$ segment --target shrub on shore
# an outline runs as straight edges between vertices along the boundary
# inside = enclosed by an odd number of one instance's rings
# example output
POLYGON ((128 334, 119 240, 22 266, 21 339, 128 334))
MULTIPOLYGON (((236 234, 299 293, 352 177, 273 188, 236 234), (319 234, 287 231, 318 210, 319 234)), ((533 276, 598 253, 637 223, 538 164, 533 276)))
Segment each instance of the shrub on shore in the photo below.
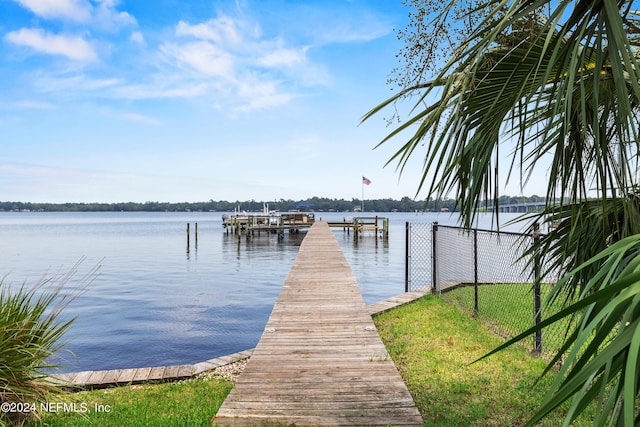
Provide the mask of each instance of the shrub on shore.
POLYGON ((69 276, 65 276, 64 280, 43 279, 33 286, 22 285, 18 287, 12 287, 4 280, 0 280, 0 366, 0 426, 21 424, 26 418, 38 418, 37 404, 48 401, 61 390, 59 386, 50 380, 47 371, 57 367, 53 361, 52 356, 61 351, 66 344, 60 340, 75 319, 63 319, 61 314, 65 307, 77 296, 78 292, 66 293, 63 286, 69 276))

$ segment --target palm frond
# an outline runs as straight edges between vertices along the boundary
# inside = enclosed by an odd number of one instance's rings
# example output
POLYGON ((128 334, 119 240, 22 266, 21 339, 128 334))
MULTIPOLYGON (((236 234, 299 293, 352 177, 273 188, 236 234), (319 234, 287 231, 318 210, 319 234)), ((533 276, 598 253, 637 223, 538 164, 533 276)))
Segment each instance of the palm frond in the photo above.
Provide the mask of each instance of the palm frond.
MULTIPOLYGON (((411 130, 412 134, 391 159, 401 172, 420 148, 425 154, 418 191, 425 189, 428 197, 455 196, 462 224, 470 228, 487 199, 499 206, 499 179, 504 147, 510 147, 509 178, 518 170, 521 184, 543 165, 549 169, 545 209, 532 219, 557 225, 524 255, 543 254, 546 274, 566 273, 550 298, 563 298, 567 307, 537 327, 541 328, 566 316, 579 316, 578 328, 567 335, 567 340, 553 361, 566 360, 533 423, 566 400, 573 400, 565 422, 570 424, 595 397, 599 400, 596 424, 640 425, 640 415, 634 407, 640 386, 640 199, 631 162, 637 165, 640 148, 638 121, 640 110, 640 21, 631 1, 570 0, 491 0, 477 4, 482 18, 430 84, 406 88, 404 94, 417 93, 419 98, 408 121, 391 132, 380 144, 387 144, 411 130)), ((365 121, 390 104, 389 99, 366 115, 365 121)), ((440 13, 440 20, 450 12, 451 3, 440 13)))

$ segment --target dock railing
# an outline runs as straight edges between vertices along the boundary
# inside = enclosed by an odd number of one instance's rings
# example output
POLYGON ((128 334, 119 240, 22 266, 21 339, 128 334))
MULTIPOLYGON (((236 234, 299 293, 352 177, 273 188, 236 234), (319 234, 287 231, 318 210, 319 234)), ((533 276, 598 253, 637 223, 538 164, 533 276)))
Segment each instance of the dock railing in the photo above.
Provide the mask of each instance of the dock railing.
POLYGON ((380 236, 385 239, 388 239, 389 233, 389 219, 385 217, 375 216, 370 217, 360 216, 355 217, 344 218, 342 222, 337 221, 329 222, 328 223, 331 228, 342 228, 348 235, 353 230, 354 239, 358 239, 364 232, 373 232, 376 236, 380 236))

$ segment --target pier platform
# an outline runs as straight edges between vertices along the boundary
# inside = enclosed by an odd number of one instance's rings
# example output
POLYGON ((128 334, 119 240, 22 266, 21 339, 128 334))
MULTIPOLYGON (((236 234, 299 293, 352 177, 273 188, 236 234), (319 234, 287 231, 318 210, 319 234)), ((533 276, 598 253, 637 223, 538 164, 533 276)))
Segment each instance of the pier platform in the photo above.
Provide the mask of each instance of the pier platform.
POLYGON ((301 230, 305 230, 311 227, 315 221, 315 217, 313 213, 286 213, 277 215, 266 212, 260 215, 236 214, 230 215, 224 214, 222 218, 224 228, 227 232, 231 232, 238 235, 245 233, 248 235, 255 233, 265 232, 280 233, 286 230, 290 232, 298 232, 301 230))
POLYGON ((214 425, 294 424, 299 425, 422 425, 423 421, 415 404, 378 334, 361 294, 357 281, 346 260, 335 237, 326 222, 317 222, 308 231, 293 266, 286 279, 261 338, 234 387, 213 420, 214 425))
POLYGON ((376 236, 378 234, 386 240, 389 235, 389 219, 384 217, 375 216, 371 217, 359 217, 345 218, 342 222, 336 221, 328 222, 329 227, 334 228, 341 228, 348 233, 353 229, 354 237, 357 239, 360 234, 368 231, 373 232, 376 236))

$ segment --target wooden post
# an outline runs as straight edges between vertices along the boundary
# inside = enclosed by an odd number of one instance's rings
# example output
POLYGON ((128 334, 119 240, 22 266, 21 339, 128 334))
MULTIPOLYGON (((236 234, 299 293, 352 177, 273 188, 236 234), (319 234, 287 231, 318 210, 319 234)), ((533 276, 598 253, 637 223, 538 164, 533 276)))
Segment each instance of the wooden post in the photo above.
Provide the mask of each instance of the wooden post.
POLYGON ((357 242, 359 231, 359 223, 357 218, 354 218, 353 222, 354 232, 354 240, 356 240, 357 242))
POLYGON ((187 223, 186 234, 187 232, 187 252, 189 252, 190 246, 190 223, 187 223))
POLYGON ((197 251, 198 243, 198 224, 196 221, 195 226, 195 245, 197 251))
POLYGON ((375 219, 375 227, 374 227, 376 239, 377 239, 378 235, 378 228, 379 230, 378 223, 378 217, 376 214, 375 219))
POLYGON ((384 232, 384 236, 385 240, 388 240, 389 234, 389 218, 385 218, 383 224, 384 232))

